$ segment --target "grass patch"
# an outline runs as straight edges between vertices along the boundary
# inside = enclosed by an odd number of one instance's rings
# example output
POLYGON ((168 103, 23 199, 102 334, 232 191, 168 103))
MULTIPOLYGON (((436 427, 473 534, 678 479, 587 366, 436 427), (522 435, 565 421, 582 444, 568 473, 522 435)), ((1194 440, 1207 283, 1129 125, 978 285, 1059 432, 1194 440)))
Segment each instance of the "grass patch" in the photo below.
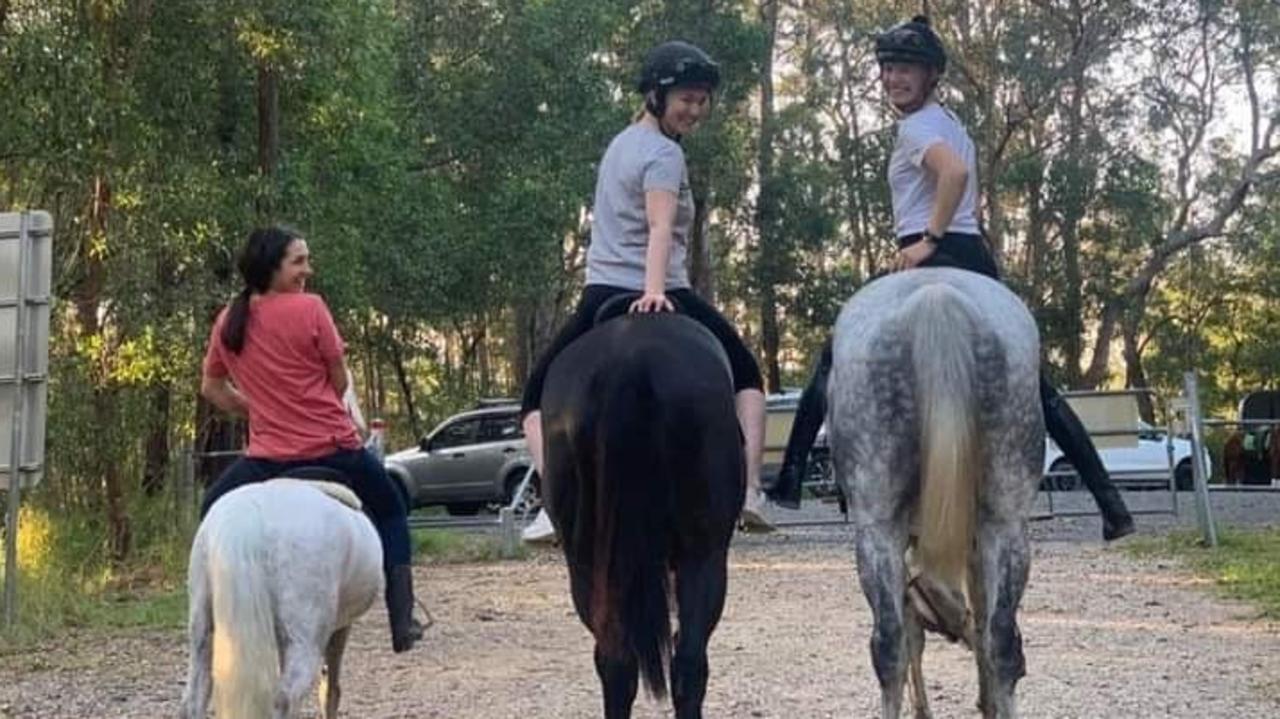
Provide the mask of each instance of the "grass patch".
MULTIPOLYGON (((70 630, 116 629, 129 627, 178 628, 186 623, 185 573, 190 534, 174 520, 172 507, 162 500, 140 500, 130 510, 134 549, 124 563, 112 562, 106 549, 106 530, 100 516, 47 510, 34 502, 21 507, 18 528, 17 620, 12 628, 0 631, 0 654, 50 640, 70 630)), ((0 579, 7 571, 0 557, 0 579)))
POLYGON ((1219 546, 1214 549, 1200 546, 1198 532, 1177 532, 1164 539, 1149 539, 1128 543, 1126 549, 1138 556, 1173 556, 1185 561, 1197 574, 1212 579, 1225 596, 1251 603, 1258 607, 1267 619, 1280 619, 1280 526, 1259 530, 1224 529, 1218 532, 1219 546))
MULTIPOLYGON (((501 548, 501 539, 497 536, 481 533, 472 533, 435 529, 415 529, 410 533, 416 558, 434 563, 462 563, 502 561, 501 548)), ((521 543, 517 543, 514 559, 521 560, 529 557, 529 550, 521 543)))

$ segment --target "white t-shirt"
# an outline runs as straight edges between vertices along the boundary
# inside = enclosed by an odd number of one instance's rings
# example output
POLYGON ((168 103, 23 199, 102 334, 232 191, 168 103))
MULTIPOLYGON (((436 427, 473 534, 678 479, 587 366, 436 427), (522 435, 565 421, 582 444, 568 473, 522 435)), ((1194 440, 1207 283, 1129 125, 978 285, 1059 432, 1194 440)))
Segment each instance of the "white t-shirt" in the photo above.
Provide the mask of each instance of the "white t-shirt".
POLYGON ((932 101, 899 121, 897 135, 890 159, 888 171, 896 236, 901 237, 923 233, 926 229, 935 204, 937 179, 923 167, 924 154, 933 144, 944 143, 962 159, 969 173, 965 189, 947 232, 979 234, 977 206, 977 167, 975 146, 959 120, 948 110, 932 101))

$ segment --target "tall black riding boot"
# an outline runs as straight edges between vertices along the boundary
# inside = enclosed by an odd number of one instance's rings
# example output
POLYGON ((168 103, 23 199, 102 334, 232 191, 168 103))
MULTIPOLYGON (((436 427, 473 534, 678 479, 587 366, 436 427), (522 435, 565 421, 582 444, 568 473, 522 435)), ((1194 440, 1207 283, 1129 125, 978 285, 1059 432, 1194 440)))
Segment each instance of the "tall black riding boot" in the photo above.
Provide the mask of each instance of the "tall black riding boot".
POLYGON ((802 483, 807 474, 807 460, 826 415, 826 400, 827 382, 832 362, 831 340, 827 340, 811 378, 800 398, 784 454, 783 463, 776 478, 764 487, 765 494, 778 505, 797 510, 800 505, 802 483))
POLYGON ((1104 540, 1110 541, 1135 532, 1134 521, 1117 489, 1112 482, 1085 428, 1070 406, 1042 376, 1041 381, 1041 395, 1047 431, 1072 464, 1075 470, 1093 496, 1102 516, 1104 540))
POLYGON ((413 617, 414 599, 411 566, 407 564, 392 566, 386 573, 385 598, 391 626, 393 647, 394 652, 398 653, 410 650, 423 635, 423 626, 413 617))

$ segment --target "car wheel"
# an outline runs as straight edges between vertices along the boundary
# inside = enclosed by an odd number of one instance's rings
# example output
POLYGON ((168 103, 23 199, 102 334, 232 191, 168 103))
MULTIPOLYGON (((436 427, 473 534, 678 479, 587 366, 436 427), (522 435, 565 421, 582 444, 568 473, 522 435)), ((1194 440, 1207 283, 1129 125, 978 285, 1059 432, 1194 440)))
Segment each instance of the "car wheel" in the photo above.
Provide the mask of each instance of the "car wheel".
POLYGON ((1194 489, 1194 476, 1192 467, 1189 459, 1184 459, 1175 467, 1174 476, 1176 489, 1179 491, 1190 491, 1194 489))
POLYGON ((1050 478, 1051 486, 1057 491, 1074 491, 1080 489, 1082 485, 1079 475, 1074 472, 1074 468, 1068 459, 1063 458, 1055 461, 1050 468, 1050 472, 1054 473, 1061 472, 1070 472, 1073 474, 1066 474, 1050 478))
MULTIPOLYGON (((514 508, 516 513, 520 515, 530 514, 541 508, 542 504, 540 489, 540 478, 535 472, 530 483, 530 492, 526 493, 521 502, 514 508)), ((510 472, 506 478, 504 484, 505 489, 503 502, 504 506, 509 506, 513 500, 516 493, 528 470, 526 468, 510 472)))
POLYGON ((484 502, 457 502, 455 503, 449 503, 445 505, 446 512, 452 516, 473 516, 479 513, 485 506, 484 502))

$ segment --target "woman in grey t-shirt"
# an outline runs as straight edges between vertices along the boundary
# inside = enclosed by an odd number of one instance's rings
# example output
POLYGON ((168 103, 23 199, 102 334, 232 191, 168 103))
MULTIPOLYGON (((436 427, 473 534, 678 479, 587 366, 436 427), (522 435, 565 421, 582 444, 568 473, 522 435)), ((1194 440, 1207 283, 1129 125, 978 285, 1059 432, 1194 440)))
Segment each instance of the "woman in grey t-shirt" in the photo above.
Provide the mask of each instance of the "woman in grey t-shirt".
POLYGON ((688 236, 693 223, 694 207, 680 138, 698 125, 710 107, 711 96, 719 83, 719 67, 699 48, 676 40, 655 47, 647 56, 637 88, 645 97, 645 108, 636 121, 612 139, 600 163, 594 200, 591 241, 587 257, 586 287, 575 312, 541 358, 527 381, 522 402, 525 435, 537 469, 542 469, 541 392, 547 368, 561 350, 592 327, 597 310, 610 298, 623 294, 641 294, 629 307, 632 312, 672 311, 674 299, 684 313, 707 327, 721 342, 729 358, 733 376, 736 408, 746 441, 748 493, 742 516, 745 529, 768 532, 772 527, 762 513, 762 496, 759 490, 765 419, 763 383, 758 364, 735 329, 720 313, 691 290, 686 264, 688 236))

